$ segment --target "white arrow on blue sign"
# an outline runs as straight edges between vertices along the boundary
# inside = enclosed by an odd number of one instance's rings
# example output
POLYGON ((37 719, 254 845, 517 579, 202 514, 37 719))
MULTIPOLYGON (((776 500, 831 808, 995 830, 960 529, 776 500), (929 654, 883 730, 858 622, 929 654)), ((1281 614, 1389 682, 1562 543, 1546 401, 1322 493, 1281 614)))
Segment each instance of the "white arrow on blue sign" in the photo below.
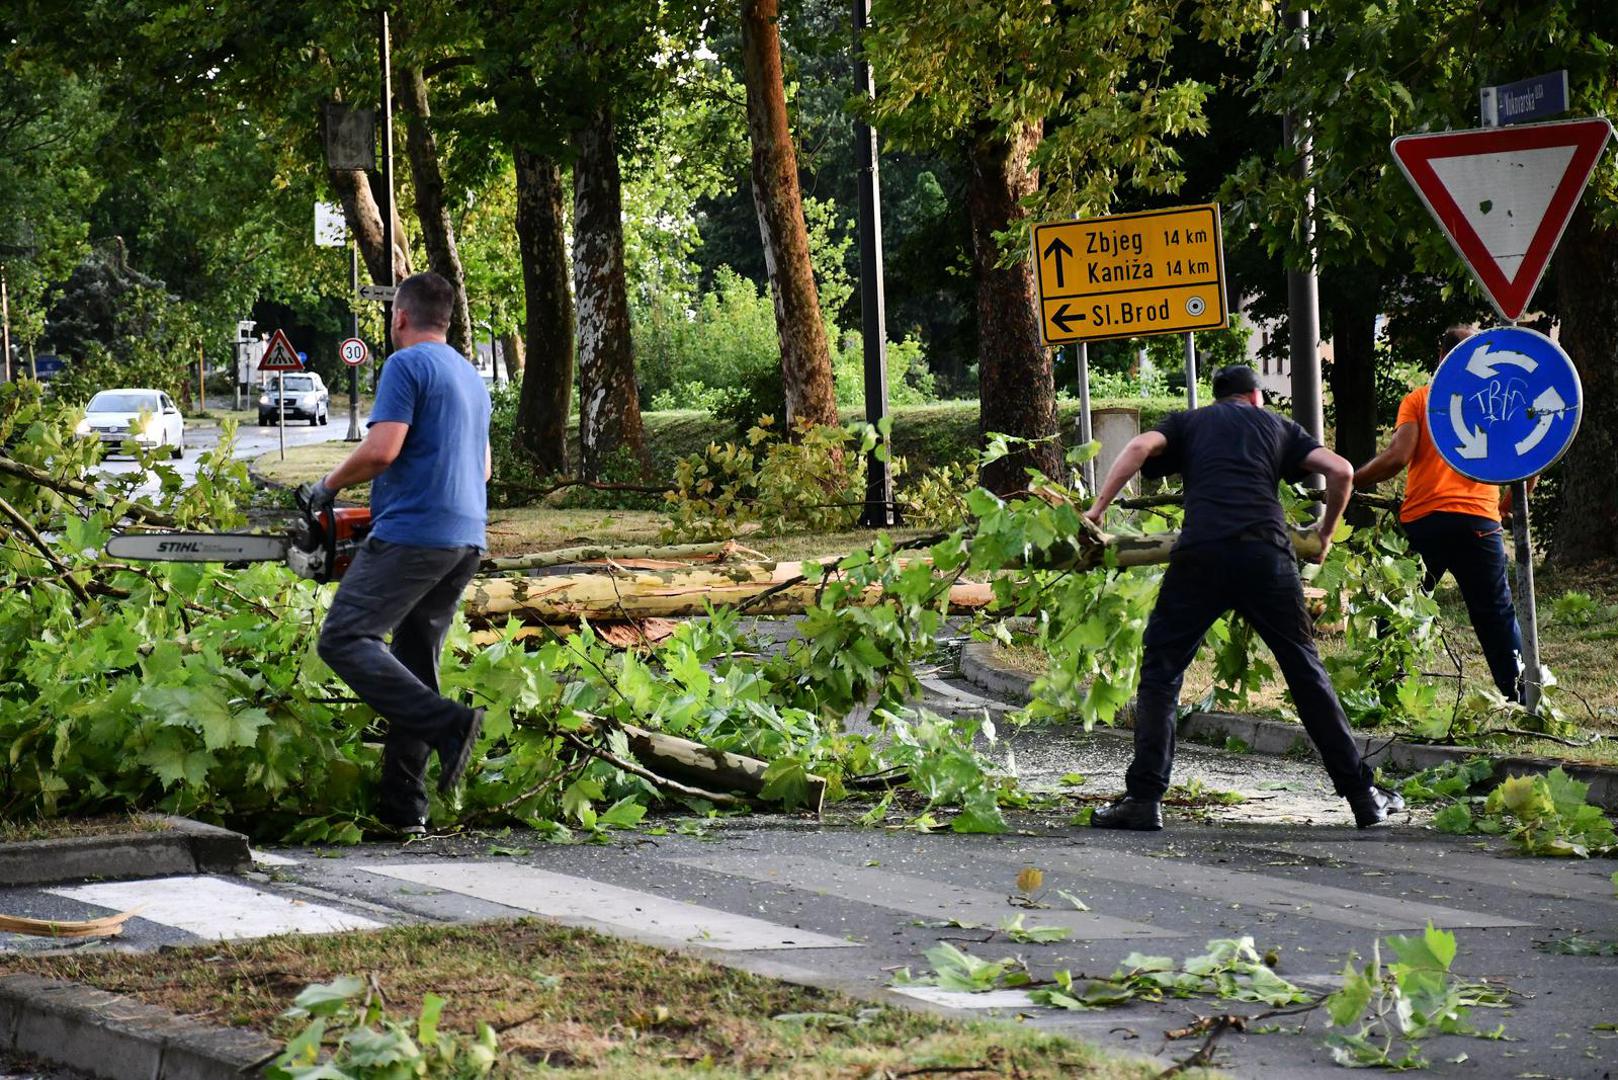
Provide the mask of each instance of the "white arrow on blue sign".
POLYGON ((1499 327, 1472 336, 1448 354, 1438 368, 1429 391, 1429 427, 1438 452, 1450 466, 1463 475, 1484 483, 1509 484, 1539 474, 1561 457, 1577 433, 1582 407, 1582 389, 1577 371, 1568 355, 1551 339, 1535 331, 1517 327, 1499 327))

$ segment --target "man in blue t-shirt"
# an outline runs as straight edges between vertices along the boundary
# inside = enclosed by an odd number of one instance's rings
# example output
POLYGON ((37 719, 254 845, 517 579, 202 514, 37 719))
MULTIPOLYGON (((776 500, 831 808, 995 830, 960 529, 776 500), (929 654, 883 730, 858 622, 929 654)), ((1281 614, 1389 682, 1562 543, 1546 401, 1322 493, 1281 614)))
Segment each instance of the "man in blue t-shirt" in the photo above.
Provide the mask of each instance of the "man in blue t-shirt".
POLYGON ((1265 409, 1255 372, 1247 365, 1230 365, 1214 375, 1212 405, 1168 416, 1159 426, 1132 439, 1113 464, 1085 517, 1099 526, 1107 506, 1137 471, 1149 478, 1182 475, 1186 516, 1145 632, 1134 725, 1135 755, 1125 777, 1126 796, 1092 814, 1093 827, 1152 831, 1162 827, 1160 802, 1169 784, 1175 746, 1175 714, 1183 676, 1211 625, 1228 610, 1242 615, 1274 653, 1306 731, 1315 744, 1337 792, 1347 799, 1359 828, 1383 824, 1404 805, 1398 795, 1376 786, 1349 730, 1344 714, 1318 655, 1278 491, 1279 482, 1316 472, 1326 477, 1325 511, 1318 525, 1322 561, 1350 494, 1353 471, 1347 460, 1324 448, 1297 424, 1265 409))
POLYGON ((420 273, 400 283, 394 304, 391 336, 398 347, 383 369, 365 440, 323 480, 299 489, 299 502, 317 511, 331 506, 338 490, 371 480, 372 529, 341 582, 321 632, 318 653, 388 724, 383 753, 378 817, 387 830, 400 835, 424 834, 429 804, 425 776, 431 753, 439 754, 439 792, 450 792, 465 774, 480 733, 484 712, 439 695, 438 668, 444 640, 486 545, 486 483, 490 473, 489 394, 475 368, 445 341, 454 297, 450 283, 435 273, 420 273))

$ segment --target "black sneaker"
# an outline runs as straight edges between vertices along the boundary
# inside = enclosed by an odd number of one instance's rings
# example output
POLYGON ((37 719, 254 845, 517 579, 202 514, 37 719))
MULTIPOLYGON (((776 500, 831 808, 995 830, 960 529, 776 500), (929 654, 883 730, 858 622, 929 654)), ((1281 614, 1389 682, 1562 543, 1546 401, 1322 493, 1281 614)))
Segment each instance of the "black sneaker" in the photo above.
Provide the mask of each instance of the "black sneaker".
POLYGON ((1397 792, 1374 785, 1364 791, 1346 797, 1354 815, 1357 828, 1365 829, 1388 824, 1392 814, 1405 810, 1404 800, 1397 792))
POLYGON ((1142 831, 1160 831, 1163 827, 1160 802, 1151 800, 1137 799, 1126 796, 1105 807, 1096 809, 1091 816, 1091 826, 1097 828, 1142 831))
POLYGON ((486 710, 480 706, 470 713, 465 730, 439 746, 440 774, 437 787, 440 794, 447 794, 460 783, 468 767, 479 737, 486 710))

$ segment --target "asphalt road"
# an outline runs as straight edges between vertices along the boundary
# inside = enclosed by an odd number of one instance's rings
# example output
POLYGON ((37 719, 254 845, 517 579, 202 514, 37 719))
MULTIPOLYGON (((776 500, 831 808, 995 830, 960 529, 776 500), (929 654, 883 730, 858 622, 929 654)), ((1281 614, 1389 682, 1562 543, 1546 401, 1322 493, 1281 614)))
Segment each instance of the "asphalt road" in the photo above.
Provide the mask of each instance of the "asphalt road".
MULTIPOLYGON (((1613 1022, 1618 959, 1548 952, 1547 945, 1569 936, 1618 939, 1618 916, 1607 864, 1512 858, 1501 844, 1438 834, 1408 817, 1391 829, 1359 832, 1313 761, 1265 758, 1185 745, 1176 779, 1246 796, 1235 806, 1170 812, 1170 827, 1160 834, 1116 834, 1071 825, 1078 799, 1058 813, 1019 815, 1012 834, 989 836, 863 828, 783 815, 696 824, 673 817, 605 844, 555 845, 522 833, 472 835, 335 850, 276 850, 246 879, 177 879, 52 890, 0 890, 0 910, 34 916, 78 917, 145 904, 119 945, 144 949, 217 937, 369 926, 419 920, 465 921, 535 913, 645 941, 701 950, 724 963, 868 994, 883 994, 900 968, 926 971, 925 950, 943 940, 987 960, 1021 955, 1038 976, 1060 969, 1105 975, 1135 950, 1179 959, 1203 953, 1209 940, 1252 935, 1260 951, 1274 949, 1279 972, 1310 991, 1330 989, 1350 956, 1368 957, 1378 939, 1419 932, 1429 921, 1458 935, 1457 972, 1511 989, 1514 1007, 1474 1018, 1481 1028, 1503 1023, 1509 1042, 1446 1036, 1423 1045, 1432 1077, 1609 1077, 1618 1065, 1618 1043, 1597 1025, 1613 1022), (1049 944, 1015 944, 992 930, 1020 913, 1029 925, 1066 927, 1071 936, 1049 944), (1013 905, 1018 872, 1028 865, 1043 871, 1042 908, 1013 905), (1076 910, 1056 890, 1081 898, 1089 911, 1076 910)), ((1175 1001, 1081 1013, 1033 1007, 1021 996, 950 995, 922 989, 912 1001, 969 1015, 1000 1014, 1169 1061, 1195 1048, 1163 1037, 1198 1014, 1257 1011, 1223 1001, 1175 1001)), ((1082 773, 1080 792, 1098 799, 1119 790, 1129 747, 1123 736, 1050 729, 1017 733, 998 747, 1035 784, 1082 773)), ((1343 1076, 1324 1048, 1318 1016, 1302 1031, 1227 1036, 1218 1061, 1235 1075, 1261 1077, 1343 1076)), ((942 710, 997 709, 963 685, 938 676, 928 682, 928 703, 942 710)), ((40 948, 36 942, 0 937, 0 949, 40 948)))

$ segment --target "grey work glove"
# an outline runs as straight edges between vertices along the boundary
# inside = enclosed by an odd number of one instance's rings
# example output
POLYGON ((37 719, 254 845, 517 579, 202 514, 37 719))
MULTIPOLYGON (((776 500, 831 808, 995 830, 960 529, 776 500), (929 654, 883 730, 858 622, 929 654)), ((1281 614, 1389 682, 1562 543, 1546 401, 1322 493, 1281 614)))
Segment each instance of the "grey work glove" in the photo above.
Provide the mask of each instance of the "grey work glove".
POLYGON ((297 505, 308 513, 317 514, 332 507, 338 491, 327 487, 323 480, 310 483, 305 483, 298 488, 295 496, 297 505))

